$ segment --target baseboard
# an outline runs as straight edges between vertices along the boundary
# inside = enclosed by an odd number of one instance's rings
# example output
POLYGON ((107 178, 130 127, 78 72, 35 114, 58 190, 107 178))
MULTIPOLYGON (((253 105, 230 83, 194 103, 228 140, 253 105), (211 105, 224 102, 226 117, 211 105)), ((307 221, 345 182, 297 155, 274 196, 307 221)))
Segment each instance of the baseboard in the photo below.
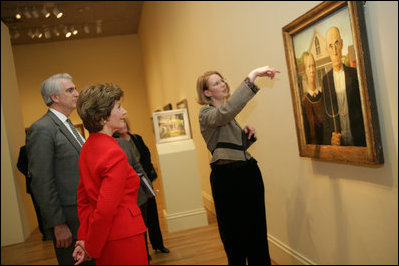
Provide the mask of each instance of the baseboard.
POLYGON ((204 201, 204 207, 213 214, 216 215, 216 213, 215 209, 212 195, 209 195, 209 194, 202 191, 203 203, 204 201))
POLYGON ((289 247, 269 234, 268 233, 269 249, 270 255, 273 261, 274 261, 279 265, 316 265, 316 263, 315 263, 299 253, 289 247))
POLYGON ((163 210, 168 226, 168 232, 174 232, 189 229, 208 225, 206 210, 204 208, 200 208, 196 209, 177 213, 170 214, 169 215, 165 209, 163 210))
MULTIPOLYGON (((269 250, 272 260, 274 261, 279 265, 315 265, 317 264, 307 258, 301 254, 293 250, 289 247, 280 241, 269 234, 268 235, 269 246, 269 250)), ((202 195, 204 203, 204 207, 209 211, 216 215, 213 199, 212 195, 210 195, 202 191, 202 195)))

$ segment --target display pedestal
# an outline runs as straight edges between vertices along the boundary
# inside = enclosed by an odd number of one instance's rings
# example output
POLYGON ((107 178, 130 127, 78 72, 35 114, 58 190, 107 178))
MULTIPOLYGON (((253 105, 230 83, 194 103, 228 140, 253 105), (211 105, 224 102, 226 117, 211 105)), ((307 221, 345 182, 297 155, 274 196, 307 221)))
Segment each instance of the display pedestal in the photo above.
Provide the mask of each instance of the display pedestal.
POLYGON ((167 221, 169 233, 187 229, 204 226, 208 225, 206 211, 204 207, 201 195, 201 190, 199 172, 195 147, 192 139, 176 142, 157 144, 160 166, 165 197, 165 206, 164 213, 167 221))

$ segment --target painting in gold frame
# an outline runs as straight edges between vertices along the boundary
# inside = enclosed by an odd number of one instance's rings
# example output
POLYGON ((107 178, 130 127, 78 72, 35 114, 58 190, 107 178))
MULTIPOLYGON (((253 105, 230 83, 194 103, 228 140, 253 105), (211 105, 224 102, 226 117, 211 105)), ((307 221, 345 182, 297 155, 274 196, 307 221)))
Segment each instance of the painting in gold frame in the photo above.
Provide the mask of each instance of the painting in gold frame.
POLYGON ((360 165, 380 165, 384 163, 383 153, 369 52, 363 8, 363 2, 341 1, 325 1, 285 26, 282 30, 292 97, 299 151, 300 156, 323 160, 341 162, 360 165))

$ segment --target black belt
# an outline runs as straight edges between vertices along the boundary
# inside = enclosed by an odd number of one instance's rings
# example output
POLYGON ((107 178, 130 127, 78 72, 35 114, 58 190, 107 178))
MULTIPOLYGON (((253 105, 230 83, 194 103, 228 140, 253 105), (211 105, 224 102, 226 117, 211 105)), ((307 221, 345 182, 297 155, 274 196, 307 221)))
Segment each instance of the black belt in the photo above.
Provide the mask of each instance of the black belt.
POLYGON ((225 148, 238 150, 245 151, 245 148, 241 145, 234 144, 232 143, 222 142, 218 142, 215 148, 211 153, 213 154, 216 149, 219 148, 225 148))

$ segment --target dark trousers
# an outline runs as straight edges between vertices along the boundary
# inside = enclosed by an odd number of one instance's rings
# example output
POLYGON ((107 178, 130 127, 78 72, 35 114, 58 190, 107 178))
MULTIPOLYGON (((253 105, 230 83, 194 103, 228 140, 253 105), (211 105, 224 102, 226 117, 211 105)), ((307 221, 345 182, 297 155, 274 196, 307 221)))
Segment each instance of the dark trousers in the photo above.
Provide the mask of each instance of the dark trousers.
POLYGON ((256 160, 252 158, 248 161, 241 161, 223 165, 217 165, 213 164, 210 179, 220 236, 227 256, 229 265, 245 265, 247 260, 249 265, 271 265, 267 239, 266 214, 265 210, 264 189, 263 179, 256 160))
MULTIPOLYGON (((158 215, 157 206, 156 202, 155 197, 152 197, 148 199, 146 203, 141 206, 140 207, 144 221, 148 230, 149 237, 151 245, 154 250, 163 248, 164 247, 162 235, 159 223, 159 219, 158 215)), ((146 245, 147 243, 147 237, 146 239, 146 245)))
POLYGON ((30 193, 31 197, 35 210, 37 218, 38 224, 39 229, 42 235, 43 235, 43 239, 46 240, 47 238, 45 237, 43 224, 41 215, 39 206, 33 194, 34 193, 30 193))

